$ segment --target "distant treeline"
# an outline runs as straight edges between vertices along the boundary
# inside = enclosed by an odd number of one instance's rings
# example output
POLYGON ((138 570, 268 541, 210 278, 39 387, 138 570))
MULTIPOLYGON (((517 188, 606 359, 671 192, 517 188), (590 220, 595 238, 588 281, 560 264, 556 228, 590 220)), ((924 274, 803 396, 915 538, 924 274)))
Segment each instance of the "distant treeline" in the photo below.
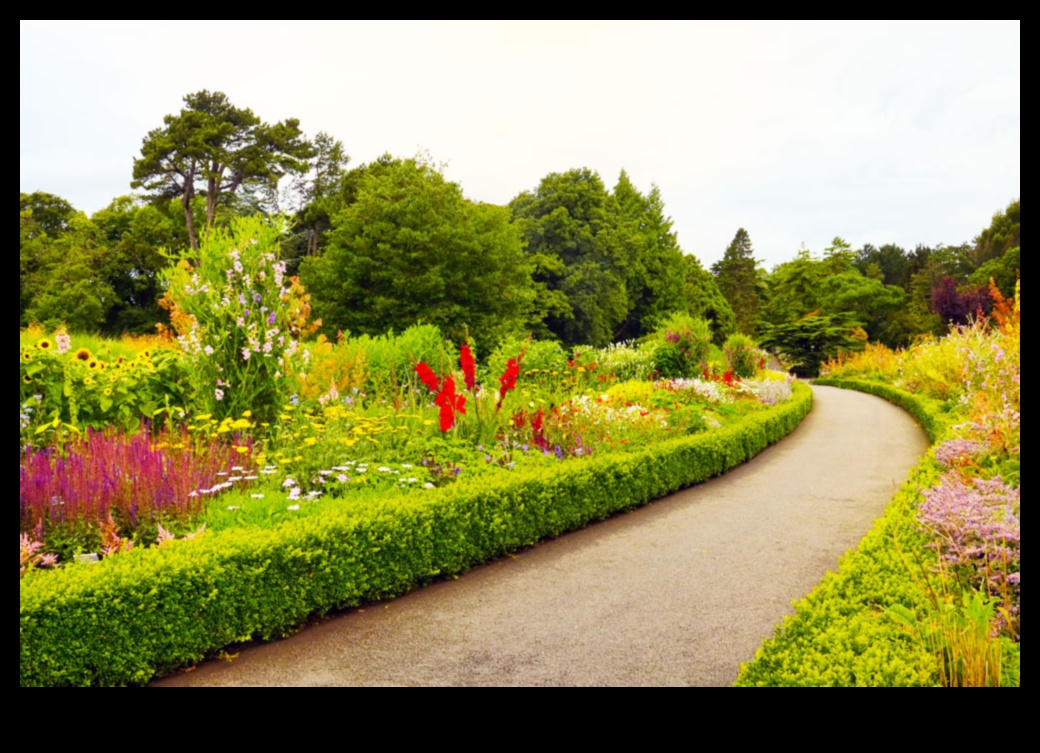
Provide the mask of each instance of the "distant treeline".
POLYGON ((198 248, 198 235, 236 215, 286 213, 294 227, 281 246, 290 274, 299 274, 324 333, 380 334, 424 321, 458 341, 468 333, 486 354, 507 337, 526 332, 570 346, 642 338, 674 311, 708 319, 717 343, 739 330, 783 351, 799 338, 828 335, 846 342, 873 340, 899 347, 922 333, 938 333, 991 306, 989 280, 1010 297, 1020 268, 1020 200, 1014 201, 971 241, 957 246, 919 247, 909 251, 891 244, 853 249, 839 237, 819 255, 804 249, 768 273, 755 258, 749 234, 740 228, 722 259, 708 270, 679 246, 658 187, 640 193, 623 170, 609 190, 597 172, 584 168, 551 174, 503 207, 471 201, 426 158, 384 157, 352 169, 342 143, 325 133, 306 140, 294 119, 270 125, 215 91, 186 95, 183 109, 145 137, 140 157, 134 161, 131 187, 144 190, 136 196, 122 196, 89 218, 60 197, 41 192, 20 195, 20 322, 113 334, 154 332, 156 324, 167 324, 157 272, 172 262, 163 251, 198 248))

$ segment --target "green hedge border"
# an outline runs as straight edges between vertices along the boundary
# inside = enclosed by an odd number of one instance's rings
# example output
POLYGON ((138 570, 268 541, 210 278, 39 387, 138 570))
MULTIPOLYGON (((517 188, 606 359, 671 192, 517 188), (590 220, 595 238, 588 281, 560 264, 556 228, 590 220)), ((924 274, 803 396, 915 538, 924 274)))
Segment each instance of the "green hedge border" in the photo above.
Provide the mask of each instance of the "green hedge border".
POLYGON ((360 511, 338 509, 264 530, 233 530, 145 550, 135 550, 93 565, 32 573, 21 580, 20 623, 20 684, 24 686, 140 684, 177 667, 190 665, 231 644, 289 634, 312 615, 404 592, 434 577, 449 576, 510 551, 640 505, 722 473, 748 459, 794 430, 812 407, 812 390, 796 383, 791 400, 711 433, 673 439, 627 456, 599 456, 562 465, 550 472, 528 471, 386 501, 360 511))
MULTIPOLYGON (((742 665, 736 686, 914 686, 939 684, 934 660, 908 632, 882 612, 896 603, 923 612, 927 607, 925 593, 915 578, 916 554, 927 567, 935 560, 934 552, 925 548, 926 538, 915 526, 915 516, 925 490, 936 484, 943 470, 930 451, 920 462, 857 548, 841 558, 837 573, 828 573, 818 587, 795 604, 795 616, 786 617, 772 638, 765 641, 752 662, 742 665)), ((943 437, 951 423, 945 403, 873 381, 821 377, 814 384, 857 390, 879 396, 909 411, 921 424, 933 444, 943 437)))

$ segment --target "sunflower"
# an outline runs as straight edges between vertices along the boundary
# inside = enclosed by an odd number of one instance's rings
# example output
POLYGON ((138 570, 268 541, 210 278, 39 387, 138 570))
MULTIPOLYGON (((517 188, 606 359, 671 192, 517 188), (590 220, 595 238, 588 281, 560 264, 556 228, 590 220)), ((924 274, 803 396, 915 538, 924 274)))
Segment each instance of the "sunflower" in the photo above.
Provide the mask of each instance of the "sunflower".
POLYGON ((106 396, 111 396, 112 394, 112 390, 111 388, 107 388, 103 390, 103 394, 106 396))
POLYGON ((87 363, 87 368, 93 370, 98 368, 100 363, 96 358, 91 358, 87 363))
POLYGON ((88 386, 91 385, 95 384, 95 380, 88 376, 88 377, 84 377, 83 384, 88 386))
POLYGON ((28 362, 33 360, 32 351, 26 350, 22 352, 22 360, 28 362))
POLYGON ((25 374, 23 378, 23 382, 27 384, 32 383, 32 378, 29 374, 25 374))
POLYGON ((52 346, 52 342, 48 339, 44 338, 37 342, 36 347, 42 350, 49 350, 52 346))
POLYGON ((91 352, 86 347, 78 349, 74 356, 76 360, 85 361, 91 360, 92 356, 91 352))

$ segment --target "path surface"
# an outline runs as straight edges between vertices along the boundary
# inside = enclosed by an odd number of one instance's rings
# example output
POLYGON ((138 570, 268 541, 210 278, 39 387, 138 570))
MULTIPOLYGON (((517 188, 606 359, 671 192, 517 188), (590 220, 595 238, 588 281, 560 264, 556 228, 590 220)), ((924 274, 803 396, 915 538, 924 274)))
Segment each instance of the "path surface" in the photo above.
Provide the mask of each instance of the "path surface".
POLYGON ((393 600, 354 610, 310 626, 288 639, 244 648, 232 662, 215 660, 153 684, 171 685, 729 685, 783 615, 792 613, 791 601, 809 592, 844 553, 864 536, 928 444, 922 429, 902 410, 868 394, 815 386, 815 407, 796 431, 746 464, 721 477, 614 518, 475 569, 456 580, 440 582, 393 600))

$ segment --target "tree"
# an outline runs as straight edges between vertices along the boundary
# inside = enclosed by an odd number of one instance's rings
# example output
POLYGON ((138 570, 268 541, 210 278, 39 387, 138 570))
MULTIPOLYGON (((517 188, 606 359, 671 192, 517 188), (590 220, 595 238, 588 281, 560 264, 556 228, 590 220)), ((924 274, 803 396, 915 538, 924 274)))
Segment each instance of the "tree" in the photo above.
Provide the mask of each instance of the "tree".
POLYGON ((315 152, 307 172, 296 177, 291 190, 296 199, 296 206, 294 231, 282 245, 283 258, 288 261, 288 272, 293 272, 304 257, 316 255, 332 225, 332 218, 345 204, 342 186, 346 166, 350 159, 344 149, 342 142, 322 131, 315 136, 313 144, 315 152))
POLYGON ((712 339, 715 344, 721 346, 729 336, 736 332, 736 319, 731 307, 719 289, 715 279, 700 263, 693 254, 685 256, 686 271, 685 282, 688 311, 693 317, 708 321, 712 334, 712 339))
POLYGON ((559 338, 567 346, 582 344, 601 346, 610 342, 630 311, 628 281, 636 248, 624 232, 619 232, 619 213, 614 199, 607 191, 599 175, 585 167, 544 177, 535 192, 523 192, 510 203, 513 220, 525 237, 537 292, 537 306, 532 323, 539 338, 559 338))
POLYGON ((224 93, 204 91, 184 96, 185 106, 178 115, 164 115, 164 126, 153 130, 144 139, 140 157, 134 163, 132 187, 145 189, 156 203, 179 197, 183 208, 191 248, 198 249, 198 240, 191 208, 193 197, 201 190, 206 200, 206 225, 212 228, 219 200, 231 197, 238 190, 275 192, 280 178, 288 173, 304 172, 308 167, 307 160, 314 154, 312 145, 302 137, 297 118, 270 125, 263 122, 250 110, 234 107, 224 93))
POLYGON ((1015 247, 1020 247, 1020 199, 1011 202, 1005 211, 994 214, 990 226, 982 231, 978 237, 974 240, 973 261, 976 268, 991 260, 1000 258, 1008 250, 1015 247))
POLYGON ((168 314, 159 307, 159 300, 163 293, 159 272, 170 265, 170 260, 161 253, 164 248, 184 247, 186 238, 171 218, 154 205, 142 205, 131 196, 123 196, 113 200, 108 207, 95 213, 91 219, 101 232, 108 247, 101 270, 107 282, 114 290, 116 301, 107 314, 103 329, 110 334, 154 332, 156 323, 168 323, 168 314))
POLYGON ((863 341, 852 336, 855 325, 851 314, 821 314, 813 313, 794 321, 776 325, 765 324, 759 342, 764 348, 779 355, 789 364, 796 375, 806 377, 817 377, 823 363, 836 356, 843 350, 854 350, 862 347, 863 341))
POLYGON ((419 322, 435 325, 455 341, 461 341, 468 330, 487 353, 504 337, 520 330, 533 300, 529 261, 524 256, 520 234, 511 223, 506 208, 470 202, 463 197, 461 189, 425 162, 411 159, 387 161, 361 171, 353 201, 334 217, 326 254, 304 259, 300 266, 302 280, 313 296, 314 314, 322 318, 326 332, 334 335, 337 329, 376 336, 392 329, 399 331, 419 322))
POLYGON ((761 296, 759 276, 750 238, 746 230, 740 228, 720 261, 712 265, 711 271, 715 276, 720 290, 730 305, 736 317, 738 331, 752 335, 756 322, 761 296))
POLYGON ((613 192, 614 201, 617 208, 619 241, 630 246, 626 284, 629 312, 613 334, 613 340, 633 339, 649 333, 670 313, 686 310, 685 279, 686 269, 682 251, 672 230, 672 220, 664 214, 664 203, 657 186, 652 186, 649 195, 643 196, 633 185, 623 169, 613 192))
MULTIPOLYGON (((116 297, 102 270, 107 249, 103 234, 81 211, 67 218, 63 232, 52 238, 43 233, 29 239, 32 259, 27 272, 22 273, 22 325, 37 321, 50 329, 64 322, 72 331, 93 332, 100 327, 108 311, 116 303, 116 297)), ((23 215, 23 220, 31 220, 32 212, 28 209, 23 215)))

